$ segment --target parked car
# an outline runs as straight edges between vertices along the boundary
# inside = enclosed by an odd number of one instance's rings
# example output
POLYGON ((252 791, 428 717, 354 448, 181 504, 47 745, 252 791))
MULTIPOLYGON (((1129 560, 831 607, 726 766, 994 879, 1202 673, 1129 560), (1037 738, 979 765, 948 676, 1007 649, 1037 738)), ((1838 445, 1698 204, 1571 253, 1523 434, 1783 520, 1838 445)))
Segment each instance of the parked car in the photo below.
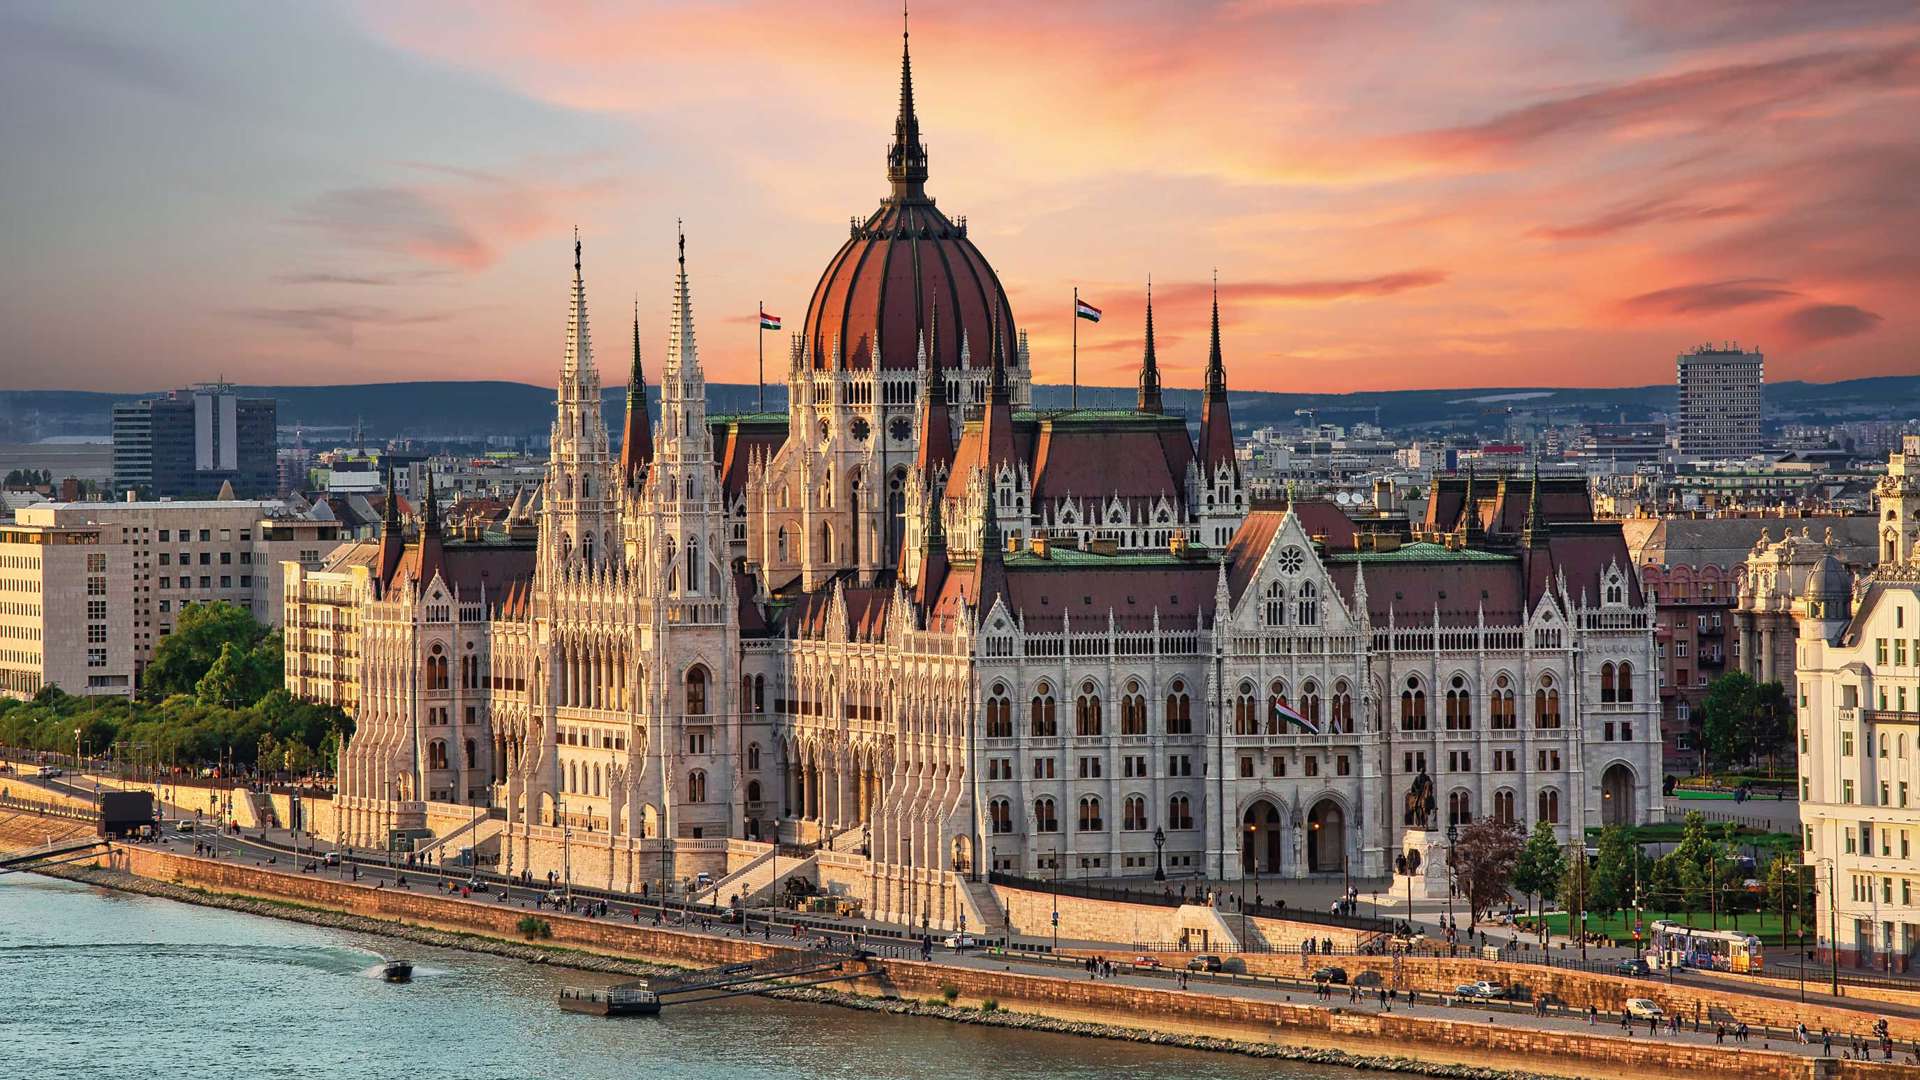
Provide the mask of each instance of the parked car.
POLYGON ((1623 958, 1616 966, 1614 971, 1618 974, 1635 977, 1643 977, 1651 974, 1651 967, 1644 959, 1637 957, 1623 958))
POLYGON ((1625 1003, 1625 1009, 1631 1018, 1645 1020, 1658 1020, 1666 1018, 1663 1009, 1656 1003, 1646 998, 1630 998, 1625 1003))
POLYGON ((1346 984, 1348 980, 1348 974, 1344 968, 1333 966, 1325 966, 1315 970, 1311 976, 1312 982, 1323 983, 1346 984))
POLYGON ((1185 968, 1189 971, 1207 972, 1211 973, 1223 971, 1223 964, 1221 958, 1216 955, 1207 954, 1193 957, 1187 963, 1185 968))
POLYGON ((1505 996, 1505 990, 1501 985, 1485 980, 1458 985, 1455 992, 1458 997, 1473 1000, 1496 1000, 1505 996))
POLYGON ((1377 971, 1368 970, 1361 972, 1353 978, 1353 986, 1364 988, 1372 988, 1381 986, 1385 983, 1382 975, 1377 971))
POLYGON ((979 943, 972 935, 956 933, 947 936, 942 943, 946 948, 958 951, 977 947, 979 943))
POLYGON ((196 831, 196 823, 189 819, 182 819, 174 823, 175 830, 180 833, 190 833, 196 831))
POLYGON ((49 766, 41 768, 39 775, 44 778, 58 778, 64 776, 64 771, 61 767, 49 766))
POLYGON ((329 851, 323 857, 324 866, 333 867, 339 866, 341 862, 341 854, 336 851, 329 851))
POLYGON ((1133 962, 1135 967, 1150 968, 1157 969, 1163 966, 1161 961, 1156 957, 1144 954, 1136 956, 1133 962))
POLYGON ((476 876, 470 876, 465 885, 467 889, 476 894, 487 892, 489 887, 487 883, 476 876))

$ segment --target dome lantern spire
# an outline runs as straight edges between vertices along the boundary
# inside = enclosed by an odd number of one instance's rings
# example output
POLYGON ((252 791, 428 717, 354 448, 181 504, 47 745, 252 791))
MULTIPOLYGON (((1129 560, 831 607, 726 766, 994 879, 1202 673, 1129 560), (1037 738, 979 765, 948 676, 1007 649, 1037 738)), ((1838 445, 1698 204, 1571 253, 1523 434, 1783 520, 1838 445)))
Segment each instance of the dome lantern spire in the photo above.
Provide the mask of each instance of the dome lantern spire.
POLYGON ((903 47, 899 106, 893 141, 888 154, 888 176, 893 188, 894 198, 899 201, 921 201, 925 200, 924 185, 928 175, 927 155, 921 139, 913 98, 907 10, 903 3, 903 47))
POLYGON ((1140 412, 1158 414, 1164 411, 1162 388, 1157 362, 1151 291, 1151 281, 1149 276, 1147 287, 1145 325, 1145 342, 1139 381, 1137 408, 1140 412))

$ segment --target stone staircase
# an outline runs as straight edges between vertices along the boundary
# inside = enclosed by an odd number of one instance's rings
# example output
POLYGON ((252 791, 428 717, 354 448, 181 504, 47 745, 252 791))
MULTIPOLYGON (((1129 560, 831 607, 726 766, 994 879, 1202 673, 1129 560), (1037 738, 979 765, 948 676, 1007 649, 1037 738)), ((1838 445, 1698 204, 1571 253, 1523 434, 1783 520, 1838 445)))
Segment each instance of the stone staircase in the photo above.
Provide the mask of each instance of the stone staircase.
POLYGON ((955 875, 961 886, 959 896, 969 933, 982 936, 992 936, 1004 933, 1007 923, 1007 915, 992 887, 986 880, 973 881, 963 875, 955 875))
MULTIPOLYGON (((420 861, 428 861, 436 857, 434 853, 444 850, 452 841, 477 832, 483 827, 499 820, 484 814, 472 818, 446 834, 437 836, 428 843, 415 849, 415 858, 420 861)), ((475 837, 474 842, 466 846, 477 848, 491 837, 475 837)))

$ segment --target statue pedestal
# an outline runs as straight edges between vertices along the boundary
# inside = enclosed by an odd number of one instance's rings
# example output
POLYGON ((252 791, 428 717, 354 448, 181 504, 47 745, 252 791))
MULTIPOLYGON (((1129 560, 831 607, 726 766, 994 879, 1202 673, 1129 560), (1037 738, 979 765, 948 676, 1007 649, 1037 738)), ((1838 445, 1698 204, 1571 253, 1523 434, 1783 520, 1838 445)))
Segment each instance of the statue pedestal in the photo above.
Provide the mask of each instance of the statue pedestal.
POLYGON ((1412 895, 1417 899, 1443 899, 1448 895, 1450 884, 1449 871, 1446 863, 1447 841, 1444 831, 1414 828, 1404 830, 1399 844, 1392 854, 1394 874, 1393 884, 1396 894, 1403 896, 1409 892, 1409 876, 1412 895), (1402 860, 1412 860, 1416 855, 1418 864, 1409 875, 1402 860))

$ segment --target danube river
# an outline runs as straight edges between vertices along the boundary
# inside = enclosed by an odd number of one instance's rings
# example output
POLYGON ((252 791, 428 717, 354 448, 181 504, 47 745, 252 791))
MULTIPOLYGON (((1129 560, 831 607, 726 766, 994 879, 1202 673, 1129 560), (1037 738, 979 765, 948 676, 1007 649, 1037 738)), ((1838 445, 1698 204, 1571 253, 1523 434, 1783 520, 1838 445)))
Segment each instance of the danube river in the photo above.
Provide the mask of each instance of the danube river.
POLYGON ((0 877, 0 1053, 9 1076, 62 1078, 274 1077, 332 1080, 640 1077, 733 1080, 845 1077, 861 1080, 1140 1077, 1155 1080, 1354 1080, 1353 1070, 1000 1029, 756 999, 690 1005, 657 1018, 603 1019, 559 1012, 553 1001, 562 983, 611 982, 608 978, 85 887, 18 873, 0 877), (380 982, 370 971, 386 952, 415 960, 417 981, 400 987, 380 982))

